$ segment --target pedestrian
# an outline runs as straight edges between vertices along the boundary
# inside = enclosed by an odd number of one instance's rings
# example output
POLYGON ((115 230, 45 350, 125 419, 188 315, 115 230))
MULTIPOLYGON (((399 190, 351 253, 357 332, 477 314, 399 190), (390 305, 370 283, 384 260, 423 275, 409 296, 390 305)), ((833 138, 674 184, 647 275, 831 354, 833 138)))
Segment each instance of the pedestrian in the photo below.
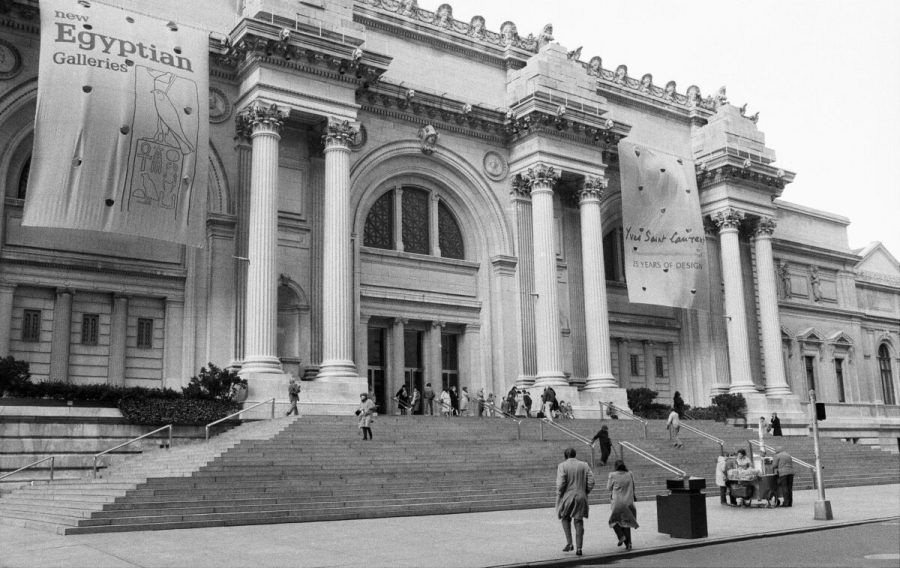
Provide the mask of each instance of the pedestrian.
POLYGON ((773 412, 769 425, 767 429, 774 436, 783 437, 780 421, 778 417, 777 412, 773 412))
POLYGON ((484 389, 482 388, 477 391, 476 396, 476 417, 481 418, 485 413, 485 400, 484 389))
POLYGON ((524 391, 518 391, 515 397, 515 416, 523 418, 527 416, 527 411, 524 400, 524 391))
POLYGON ((432 387, 430 382, 425 384, 423 396, 424 402, 424 410, 426 415, 434 415, 434 407, 433 405, 435 397, 435 393, 432 387))
POLYGON ((485 404, 487 412, 487 415, 491 418, 495 416, 496 407, 495 398, 494 394, 492 392, 488 394, 485 404))
POLYGON ((669 431, 670 441, 672 441, 674 447, 679 448, 683 448, 683 444, 680 440, 679 436, 680 426, 680 418, 678 412, 673 408, 668 417, 666 426, 669 431))
POLYGON ((594 486, 594 478, 591 468, 587 463, 576 459, 576 450, 571 447, 564 449, 565 461, 559 464, 557 471, 556 484, 557 493, 556 506, 556 511, 561 522, 567 543, 562 552, 569 552, 573 550, 572 533, 571 526, 573 520, 575 525, 575 551, 577 556, 582 556, 582 550, 584 530, 583 519, 588 518, 589 511, 588 496, 594 486))
POLYGON ((285 416, 291 415, 292 413, 299 416, 298 404, 299 400, 299 393, 301 392, 301 388, 295 377, 292 376, 289 383, 288 389, 289 393, 290 407, 285 416))
POLYGON ((724 455, 719 455, 717 461, 715 475, 715 480, 720 492, 720 505, 727 505, 727 472, 728 458, 724 455))
POLYGON ((530 392, 526 390, 523 394, 523 400, 525 405, 526 413, 526 417, 530 418, 531 416, 532 403, 532 399, 530 395, 530 392))
POLYGON ((440 397, 441 411, 442 416, 449 416, 452 412, 452 400, 449 392, 447 388, 444 388, 441 393, 440 397))
POLYGON ((544 418, 545 418, 550 422, 554 422, 553 413, 553 403, 549 398, 545 398, 542 407, 541 412, 544 418))
POLYGON ((421 393, 415 385, 413 388, 413 392, 411 397, 410 406, 411 413, 415 415, 420 415, 422 412, 422 400, 421 393))
POLYGON ((450 396, 451 408, 451 415, 455 416, 459 415, 460 410, 459 401, 459 396, 457 391, 456 386, 451 386, 449 392, 450 396))
POLYGON ((462 416, 467 416, 469 413, 469 404, 472 398, 466 386, 462 386, 462 392, 459 399, 459 414, 462 416))
POLYGON ((782 446, 776 447, 776 453, 773 460, 773 470, 778 475, 777 480, 778 492, 782 498, 781 502, 776 501, 776 506, 791 507, 793 498, 792 491, 794 474, 793 459, 785 450, 782 446))
POLYGON ((632 549, 631 529, 639 528, 636 518, 636 508, 634 504, 636 500, 634 491, 635 487, 633 475, 627 468, 622 460, 617 460, 614 464, 614 471, 610 472, 607 485, 607 489, 611 491, 611 514, 609 520, 609 525, 614 531, 618 539, 618 546, 625 545, 627 551, 632 549))
POLYGON ((510 414, 517 414, 518 406, 518 401, 519 391, 514 385, 508 393, 506 398, 507 402, 507 412, 510 414))
POLYGON ((405 385, 402 385, 395 395, 394 399, 397 403, 401 415, 405 415, 408 414, 409 408, 409 395, 405 385))
POLYGON ((360 404, 355 413, 358 418, 358 428, 362 430, 363 436, 363 440, 372 440, 372 435, 371 424, 373 423, 376 406, 373 400, 369 399, 367 393, 360 393, 360 404))
POLYGON ((591 443, 597 442, 601 451, 601 461, 600 466, 605 466, 607 462, 612 449, 612 443, 608 431, 607 425, 602 425, 600 429, 594 437, 592 438, 591 443))
POLYGON ((685 404, 681 395, 679 391, 675 391, 673 398, 673 409, 678 413, 679 419, 683 419, 685 411, 685 404))

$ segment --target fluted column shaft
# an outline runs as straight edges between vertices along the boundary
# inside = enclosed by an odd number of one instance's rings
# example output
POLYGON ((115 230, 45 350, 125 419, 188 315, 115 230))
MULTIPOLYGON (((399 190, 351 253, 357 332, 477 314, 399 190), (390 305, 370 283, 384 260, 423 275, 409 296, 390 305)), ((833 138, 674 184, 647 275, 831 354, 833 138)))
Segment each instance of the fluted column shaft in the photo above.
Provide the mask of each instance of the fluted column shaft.
POLYGON ((71 323, 73 290, 63 288, 57 290, 54 312, 53 331, 51 343, 50 381, 67 382, 71 340, 71 323))
POLYGON ((755 241, 758 288, 758 296, 764 365, 766 376, 766 391, 768 396, 779 396, 792 394, 786 378, 782 361, 781 337, 774 263, 771 241, 775 226, 774 219, 763 218, 757 223, 755 241))
POLYGON ((728 210, 718 214, 715 220, 719 227, 725 302, 725 310, 731 380, 730 393, 757 392, 752 380, 750 370, 749 345, 742 273, 740 259, 739 226, 744 214, 734 210, 728 210))
POLYGON ((580 212, 585 318, 588 367, 586 390, 616 387, 616 381, 611 372, 611 363, 607 297, 605 281, 600 203, 604 184, 599 178, 591 178, 586 181, 583 189, 580 193, 580 212))
POLYGON ((622 388, 628 388, 630 385, 630 361, 628 345, 628 340, 620 337, 617 342, 619 365, 619 377, 618 386, 622 388))
POLYGON ((233 357, 235 363, 243 360, 245 353, 245 328, 248 271, 249 265, 248 254, 250 200, 250 188, 252 181, 252 147, 241 137, 236 147, 238 158, 238 182, 236 202, 237 226, 235 237, 235 254, 236 258, 235 267, 235 312, 233 357))
POLYGON ((318 378, 328 380, 357 377, 357 370, 353 361, 352 338, 352 288, 349 202, 350 198, 349 161, 349 144, 356 131, 346 122, 329 122, 325 139, 325 180, 323 261, 323 359, 318 378))
POLYGON ((277 255, 279 142, 283 116, 277 109, 254 106, 247 110, 245 116, 245 135, 249 134, 252 145, 248 255, 244 356, 241 372, 281 372, 281 365, 277 355, 277 255))
POLYGON ((533 240, 536 304, 535 309, 537 370, 534 387, 568 386, 562 369, 558 295, 556 277, 556 255, 554 239, 553 186, 560 175, 551 167, 539 165, 529 169, 523 177, 529 182, 532 202, 533 240))
POLYGON ((110 326, 109 362, 108 367, 108 383, 112 385, 125 386, 126 335, 127 331, 128 297, 117 293, 113 298, 113 303, 110 326))

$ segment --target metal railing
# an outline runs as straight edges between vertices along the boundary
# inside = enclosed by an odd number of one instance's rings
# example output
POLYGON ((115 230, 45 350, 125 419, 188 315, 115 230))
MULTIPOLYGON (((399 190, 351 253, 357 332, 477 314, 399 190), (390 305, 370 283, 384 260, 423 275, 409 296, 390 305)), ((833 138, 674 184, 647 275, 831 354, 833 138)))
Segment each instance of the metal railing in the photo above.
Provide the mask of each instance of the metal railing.
POLYGON ((96 477, 97 471, 97 461, 101 456, 118 449, 162 431, 168 429, 168 442, 164 448, 168 450, 172 445, 172 430, 173 426, 169 424, 153 431, 125 442, 114 447, 94 455, 92 464, 93 476, 96 477))
MULTIPOLYGON (((811 474, 814 488, 818 487, 817 480, 816 469, 814 465, 799 459, 791 456, 793 462, 796 464, 809 470, 811 474)), ((767 444, 760 444, 760 442, 756 440, 748 440, 748 447, 750 451, 750 459, 753 460, 753 445, 758 446, 766 453, 770 452, 773 454, 777 453, 775 449, 767 444)))
POLYGON ((514 415, 502 410, 501 408, 495 405, 485 402, 484 407, 489 408, 501 416, 513 420, 517 425, 517 439, 521 440, 521 428, 522 420, 514 415))
POLYGON ((544 424, 546 424, 565 434, 571 438, 589 447, 591 452, 591 464, 592 470, 595 466, 595 450, 594 446, 590 440, 584 436, 566 427, 556 423, 546 418, 542 418, 540 421, 540 437, 541 441, 544 441, 544 424))
POLYGON ((688 477, 688 473, 672 465, 627 441, 623 441, 619 443, 618 441, 620 458, 624 460, 624 449, 628 449, 637 455, 654 464, 665 469, 674 474, 684 477, 688 477))
POLYGON ((50 481, 53 481, 54 477, 54 472, 55 456, 51 456, 31 463, 18 469, 8 473, 0 476, 0 481, 15 474, 19 472, 30 468, 46 461, 50 460, 50 481))
POLYGON ((724 446, 726 442, 724 440, 707 433, 699 429, 689 425, 682 421, 680 427, 685 429, 717 443, 720 447, 720 455, 725 455, 725 451, 724 446))
POLYGON ((633 420, 635 420, 641 423, 643 431, 642 435, 642 439, 647 439, 647 432, 648 422, 644 419, 639 417, 628 411, 616 406, 612 403, 610 403, 599 401, 601 408, 605 407, 616 414, 621 414, 633 420))
POLYGON ((271 403, 271 410, 270 419, 274 419, 275 405, 275 397, 271 398, 242 409, 225 417, 210 423, 205 426, 206 434, 206 441, 209 442, 209 433, 210 427, 230 419, 256 407, 269 403, 271 403))

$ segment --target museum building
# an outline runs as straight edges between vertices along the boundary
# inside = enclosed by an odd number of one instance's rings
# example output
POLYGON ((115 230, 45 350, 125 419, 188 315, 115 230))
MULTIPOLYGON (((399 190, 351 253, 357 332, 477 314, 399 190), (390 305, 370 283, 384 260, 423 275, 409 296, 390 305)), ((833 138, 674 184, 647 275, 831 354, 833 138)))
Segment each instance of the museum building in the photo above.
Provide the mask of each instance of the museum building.
MULTIPOLYGON (((209 128, 205 242, 200 248, 124 235, 22 225, 36 118, 41 28, 37 1, 0 2, 0 240, 0 352, 29 362, 34 379, 179 388, 207 362, 238 368, 250 383, 248 403, 274 396, 286 403, 288 376, 303 378, 302 407, 306 413, 350 412, 361 391, 373 392, 383 412, 396 412, 392 396, 402 385, 464 386, 500 396, 516 384, 536 395, 549 385, 583 417, 599 416, 601 401, 626 405, 625 388, 649 387, 666 403, 679 390, 689 405, 706 406, 716 393, 742 393, 753 417, 778 411, 788 424, 803 425, 809 388, 827 403, 832 436, 897 438, 900 430, 900 264, 879 242, 860 250, 848 247, 847 218, 780 199, 796 174, 777 165, 754 116, 729 103, 724 87, 711 95, 614 64, 559 44, 550 25, 525 34, 510 20, 491 31, 481 16, 454 14, 450 4, 421 8, 415 0, 258 0, 180 3, 178 19, 209 31, 209 128), (694 163, 705 241, 710 290, 707 303, 694 309, 629 302, 619 154, 623 140, 694 163)), ((161 9, 135 0, 117 0, 124 13, 161 9)), ((90 10, 90 2, 73 2, 73 10, 90 10)))

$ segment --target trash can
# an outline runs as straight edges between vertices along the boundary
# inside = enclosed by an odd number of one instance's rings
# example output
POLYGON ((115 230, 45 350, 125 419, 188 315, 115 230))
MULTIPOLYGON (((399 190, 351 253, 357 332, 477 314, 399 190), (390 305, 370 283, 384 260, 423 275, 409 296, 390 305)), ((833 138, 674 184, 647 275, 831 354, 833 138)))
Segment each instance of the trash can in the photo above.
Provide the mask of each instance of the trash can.
POLYGON ((672 537, 690 539, 708 537, 706 510, 706 496, 700 491, 706 487, 705 478, 692 478, 686 479, 677 479, 667 480, 667 489, 671 491, 669 495, 660 495, 656 497, 657 505, 658 532, 668 534, 672 537))

